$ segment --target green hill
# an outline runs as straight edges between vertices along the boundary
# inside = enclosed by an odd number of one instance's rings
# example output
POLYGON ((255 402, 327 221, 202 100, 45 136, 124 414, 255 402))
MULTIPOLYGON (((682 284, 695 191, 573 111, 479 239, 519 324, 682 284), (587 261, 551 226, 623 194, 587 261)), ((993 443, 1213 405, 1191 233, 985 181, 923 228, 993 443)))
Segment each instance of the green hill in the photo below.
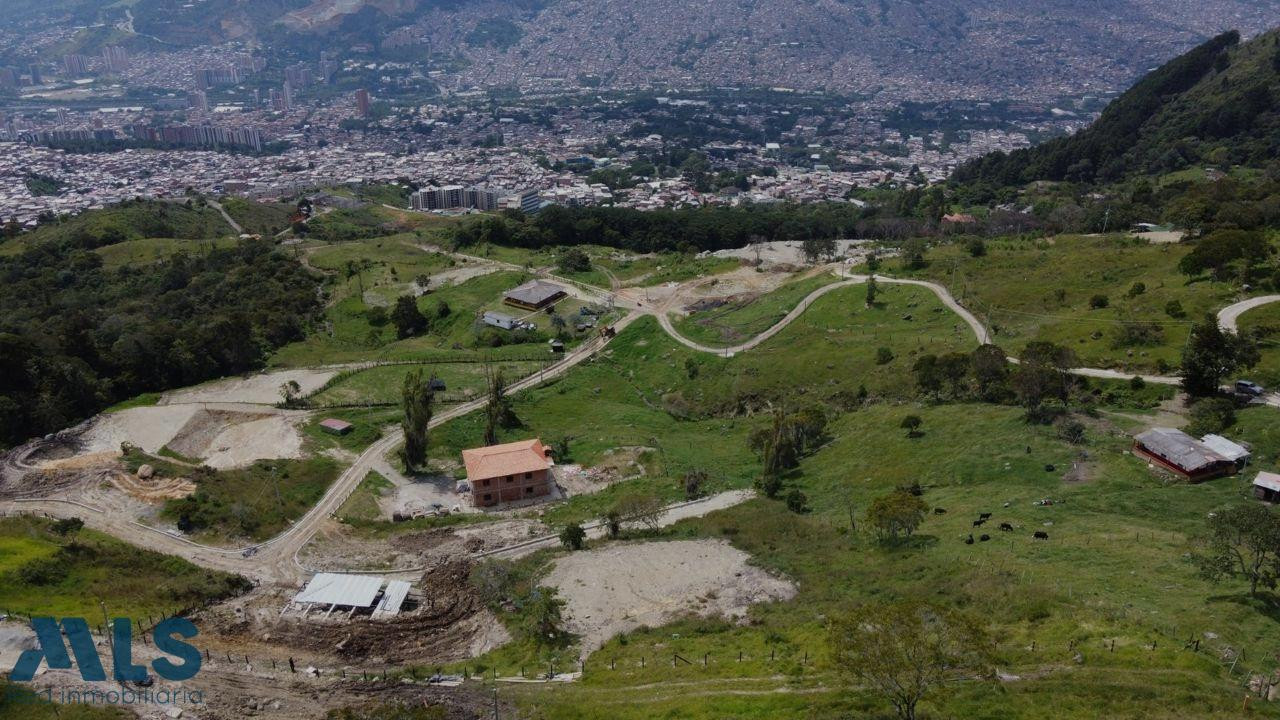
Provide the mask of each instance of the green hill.
POLYGON ((1037 181, 1114 182, 1130 176, 1168 173, 1196 164, 1262 166, 1280 154, 1280 30, 1273 30, 1241 45, 1239 33, 1232 31, 1218 36, 1153 71, 1108 106, 1092 126, 1072 136, 1052 140, 1037 147, 1007 154, 998 151, 956 169, 954 181, 1012 186, 1037 181))

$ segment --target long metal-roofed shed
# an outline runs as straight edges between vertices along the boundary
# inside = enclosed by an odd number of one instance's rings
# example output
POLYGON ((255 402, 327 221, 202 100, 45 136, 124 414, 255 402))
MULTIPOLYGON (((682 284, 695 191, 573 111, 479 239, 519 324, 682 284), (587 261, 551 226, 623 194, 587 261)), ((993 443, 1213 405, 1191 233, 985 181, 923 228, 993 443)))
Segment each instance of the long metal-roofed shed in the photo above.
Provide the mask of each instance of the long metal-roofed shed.
POLYGON ((507 292, 504 296, 504 303, 527 310, 539 310, 566 296, 567 292, 562 286, 536 278, 507 292))
POLYGON ((1237 469, 1236 461, 1216 451, 1206 444, 1179 430, 1171 428, 1154 428, 1135 436, 1134 449, 1135 454, 1192 482, 1199 482, 1235 473, 1237 469))
POLYGON ((398 613, 410 590, 410 584, 402 581, 391 581, 383 592, 383 577, 333 573, 318 573, 294 597, 285 610, 301 606, 304 618, 316 609, 324 609, 324 618, 339 609, 349 617, 358 612, 367 611, 377 618, 391 617, 398 613))

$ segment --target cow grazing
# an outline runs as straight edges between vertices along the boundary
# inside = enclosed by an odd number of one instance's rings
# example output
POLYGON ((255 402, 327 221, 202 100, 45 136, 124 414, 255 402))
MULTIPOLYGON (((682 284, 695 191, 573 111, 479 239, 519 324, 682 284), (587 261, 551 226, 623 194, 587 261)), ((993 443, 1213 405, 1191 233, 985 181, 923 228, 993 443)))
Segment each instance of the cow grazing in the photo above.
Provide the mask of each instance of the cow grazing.
POLYGON ((991 539, 990 535, 984 534, 980 536, 979 540, 982 542, 986 542, 990 540, 991 539))
POLYGON ((1041 531, 1036 531, 1034 534, 1034 539, 1047 540, 1049 536, 1048 536, 1047 532, 1041 531))
POLYGON ((970 545, 974 544, 974 538, 972 534, 970 534, 965 541, 965 544, 970 545))
POLYGON ((942 515, 947 513, 947 510, 944 508, 938 507, 933 509, 934 515, 942 515))
POLYGON ((1010 532, 1014 530, 1013 526, 1009 523, 1005 522, 1000 524, 1000 530, 1006 532, 1010 532))
POLYGON ((990 513, 981 513, 980 512, 979 519, 983 520, 987 520, 991 518, 992 514, 990 513))
POLYGON ((975 527, 981 527, 985 522, 985 520, 980 519, 974 521, 972 526, 975 527))

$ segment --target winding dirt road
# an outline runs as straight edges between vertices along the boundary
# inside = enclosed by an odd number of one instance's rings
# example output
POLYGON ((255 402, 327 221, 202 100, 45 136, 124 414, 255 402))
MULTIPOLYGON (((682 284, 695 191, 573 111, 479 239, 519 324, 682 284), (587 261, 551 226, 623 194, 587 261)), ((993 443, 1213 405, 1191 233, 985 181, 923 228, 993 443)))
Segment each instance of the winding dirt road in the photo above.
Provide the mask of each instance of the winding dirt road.
MULTIPOLYGON (((0 514, 40 513, 58 517, 80 516, 91 527, 144 547, 183 557, 203 566, 240 574, 264 582, 295 583, 311 572, 300 564, 298 554, 322 525, 347 499, 371 469, 402 441, 402 432, 396 427, 367 449, 343 472, 314 507, 283 533, 258 545, 235 549, 213 547, 109 513, 100 508, 68 500, 35 499, 0 502, 0 514)), ((730 348, 705 346, 678 334, 668 315, 677 295, 658 307, 639 305, 604 289, 557 277, 544 270, 536 274, 566 283, 574 295, 587 299, 617 303, 631 311, 614 325, 619 332, 644 315, 654 315, 666 333, 679 343, 699 352, 727 356, 752 350, 777 335, 806 312, 813 303, 829 293, 866 282, 872 276, 843 274, 838 266, 831 267, 841 280, 813 291, 776 324, 750 340, 730 348)), ((875 275, 875 282, 926 287, 969 326, 979 344, 989 343, 992 336, 980 320, 958 302, 945 287, 935 282, 875 275)), ((516 393, 562 375, 604 348, 610 339, 597 338, 572 351, 559 362, 508 387, 507 394, 516 393)), ((694 512, 701 514, 742 502, 748 495, 725 493, 697 503, 668 507, 663 522, 673 522, 694 512)), ((1280 300, 1280 295, 1268 295, 1241 301, 1219 311, 1218 320, 1225 330, 1235 331, 1241 313, 1280 300)), ((485 400, 478 399, 437 414, 430 423, 432 428, 482 408, 485 400)), ((490 555, 517 556, 554 542, 555 538, 543 537, 494 551, 490 555)), ((1105 369, 1075 368, 1068 372, 1085 377, 1126 380, 1134 374, 1105 369)), ((1181 381, 1177 376, 1142 376, 1147 382, 1175 385, 1181 381)), ((589 531, 599 533, 603 529, 592 526, 589 531)), ((466 257, 471 260, 490 262, 483 258, 466 257)))
MULTIPOLYGON (((201 544, 176 534, 135 522, 90 505, 66 500, 45 499, 15 500, 0 503, 0 514, 38 513, 58 517, 78 516, 89 526, 136 545, 185 558, 202 566, 238 573, 261 582, 294 583, 310 573, 298 560, 298 553, 311 539, 324 521, 343 504, 377 462, 393 450, 403 439, 402 432, 397 427, 369 447, 335 481, 318 503, 288 529, 263 543, 247 547, 230 549, 201 544)), ((609 338, 600 337, 583 344, 554 365, 510 385, 505 392, 514 394, 560 376, 601 350, 608 344, 609 338)), ((429 425, 433 428, 482 408, 486 401, 482 398, 452 407, 435 415, 429 425)), ((631 313, 613 325, 619 332, 640 317, 640 313, 631 313)))
MULTIPOLYGON (((815 290, 799 302, 797 306, 776 324, 750 340, 731 347, 714 347, 701 344, 682 336, 674 326, 666 310, 648 311, 657 316, 662 327, 673 339, 689 348, 702 352, 727 357, 753 349, 776 335, 796 320, 816 301, 827 294, 851 286, 866 283, 870 276, 842 274, 837 268, 836 275, 847 279, 815 290)), ((934 282, 875 275, 876 283, 912 285, 930 289, 944 305, 961 318, 970 327, 979 345, 991 343, 991 335, 980 320, 958 302, 944 286, 934 282)), ((1238 318, 1247 311, 1272 303, 1280 302, 1280 295, 1265 295, 1238 302, 1220 310, 1217 316, 1220 327, 1225 331, 1238 332, 1238 318)), ((1109 369, 1081 367, 1067 370, 1073 375, 1102 379, 1129 380, 1135 377, 1134 373, 1109 369)), ((1181 378, 1177 376, 1153 375, 1135 375, 1150 383, 1179 386, 1181 378)), ((1008 362, 1017 364, 1020 360, 1008 356, 1008 362)))
POLYGON ((1233 332, 1238 332, 1238 320, 1241 315, 1248 311, 1280 300, 1280 295, 1267 295, 1248 299, 1226 307, 1218 313, 1218 321, 1221 328, 1233 332))

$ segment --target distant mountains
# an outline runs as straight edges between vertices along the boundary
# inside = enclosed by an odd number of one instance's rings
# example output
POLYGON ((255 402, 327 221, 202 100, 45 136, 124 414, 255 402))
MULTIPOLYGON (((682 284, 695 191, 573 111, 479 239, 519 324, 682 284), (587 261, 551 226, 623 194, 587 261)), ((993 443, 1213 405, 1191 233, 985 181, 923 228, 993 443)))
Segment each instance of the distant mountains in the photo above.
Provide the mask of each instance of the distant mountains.
MULTIPOLYGON (((1126 86, 1142 73, 1218 33, 1233 28, 1248 35, 1265 29, 1280 16, 1280 0, 204 0, 188 3, 171 0, 137 0, 131 5, 136 31, 165 42, 186 45, 238 40, 285 45, 300 52, 343 51, 363 43, 396 60, 431 57, 449 65, 455 89, 472 85, 540 89, 583 83, 623 88, 665 83, 674 86, 777 86, 881 95, 887 99, 1014 98, 1045 100, 1126 86)), ((126 5, 112 0, 49 0, 44 17, 53 21, 66 10, 82 21, 96 9, 102 21, 115 21, 126 5)), ((11 0, 23 18, 40 5, 33 0, 11 0)))
POLYGON ((1107 107, 1097 121, 1084 131, 1011 154, 995 153, 960 167, 953 178, 962 182, 985 182, 1002 186, 1019 185, 1038 180, 1093 182, 1111 182, 1128 176, 1167 173, 1197 164, 1263 166, 1280 158, 1280 29, 1263 34, 1242 45, 1236 32, 1221 34, 1152 72, 1107 107))

